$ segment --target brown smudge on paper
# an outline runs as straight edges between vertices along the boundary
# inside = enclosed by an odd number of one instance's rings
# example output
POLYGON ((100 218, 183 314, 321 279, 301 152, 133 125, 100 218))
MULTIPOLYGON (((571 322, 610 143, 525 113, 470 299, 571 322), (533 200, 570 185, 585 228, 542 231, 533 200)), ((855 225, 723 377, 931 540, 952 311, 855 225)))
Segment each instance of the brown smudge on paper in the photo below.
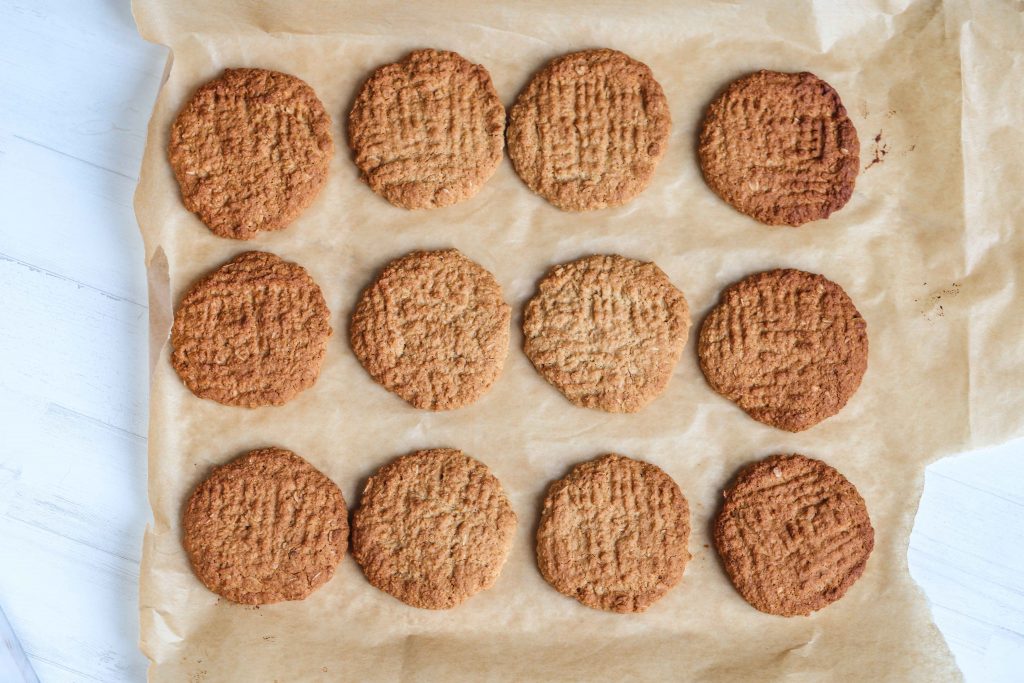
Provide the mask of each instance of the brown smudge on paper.
MULTIPOLYGON (((875 165, 883 162, 889 151, 889 145, 883 141, 883 131, 879 130, 878 134, 874 137, 872 149, 872 160, 864 167, 863 171, 866 171, 875 165)), ((890 117, 894 112, 890 111, 890 117)))
MULTIPOLYGON (((928 322, 933 322, 939 318, 944 318, 947 306, 949 305, 951 300, 956 298, 960 294, 961 286, 959 282, 953 282, 950 286, 935 290, 922 297, 914 299, 914 303, 919 304, 919 312, 928 322)), ((928 286, 926 282, 921 286, 928 286)))

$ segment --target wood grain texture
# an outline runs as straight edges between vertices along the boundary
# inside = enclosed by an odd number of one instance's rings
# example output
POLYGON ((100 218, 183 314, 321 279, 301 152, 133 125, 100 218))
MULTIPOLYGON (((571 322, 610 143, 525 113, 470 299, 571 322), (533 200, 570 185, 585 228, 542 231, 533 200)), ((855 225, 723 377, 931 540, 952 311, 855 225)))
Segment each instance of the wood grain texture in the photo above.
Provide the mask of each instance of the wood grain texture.
MULTIPOLYGON (((3 435, 0 457, 0 601, 42 681, 144 681, 146 661, 138 650, 137 575, 143 529, 149 516, 145 495, 147 302, 141 243, 131 204, 150 111, 167 54, 137 37, 126 1, 73 2, 10 0, 0 5, 0 93, 16 93, 0 105, 0 179, 6 212, 0 223, 0 358, 0 425, 3 435)), ((911 571, 932 602, 934 614, 968 681, 1014 681, 1024 669, 1024 441, 969 456, 945 460, 930 467, 909 554, 911 571)))

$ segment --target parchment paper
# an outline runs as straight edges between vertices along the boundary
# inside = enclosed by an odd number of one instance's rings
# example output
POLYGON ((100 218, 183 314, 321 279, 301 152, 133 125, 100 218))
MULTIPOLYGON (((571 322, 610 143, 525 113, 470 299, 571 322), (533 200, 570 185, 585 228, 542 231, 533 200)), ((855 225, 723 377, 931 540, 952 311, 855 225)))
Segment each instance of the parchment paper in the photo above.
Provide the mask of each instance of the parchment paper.
POLYGON ((1021 6, 1008 3, 869 2, 857 7, 808 0, 773 3, 507 3, 279 3, 135 0, 134 11, 143 36, 172 48, 165 81, 153 113, 136 203, 150 277, 152 333, 149 490, 154 520, 146 535, 141 575, 141 643, 155 681, 274 680, 645 679, 938 680, 959 677, 953 661, 907 568, 907 544, 927 462, 942 455, 1003 441, 1024 431, 1020 266, 1024 245, 1014 222, 1024 216, 1024 88, 1021 6), (193 577, 180 543, 180 516, 189 492, 210 470, 246 450, 272 444, 295 450, 337 482, 353 507, 367 475, 396 456, 421 447, 454 446, 486 462, 506 486, 520 520, 512 554, 497 584, 451 612, 414 610, 370 586, 347 555, 333 580, 305 601, 251 609, 220 600, 193 577), (626 207, 582 214, 562 213, 528 191, 506 160, 476 198, 446 209, 412 213, 393 207, 362 184, 346 147, 345 120, 357 87, 374 68, 421 47, 452 49, 487 67, 506 106, 546 60, 573 49, 615 47, 650 65, 668 96, 674 121, 670 147, 647 191, 626 207), (228 66, 258 66, 294 73, 312 85, 334 119, 335 157, 321 197, 290 228, 243 243, 216 237, 183 207, 166 155, 170 123, 195 88, 228 66), (782 265, 821 273, 843 285, 868 322, 871 358, 862 387, 839 415, 799 435, 758 424, 707 386, 696 364, 694 344, 699 323, 724 286, 750 273, 782 265), (549 266, 583 255, 610 252, 655 261, 687 295, 696 324, 666 393, 638 415, 612 415, 574 407, 537 374, 521 351, 520 310, 549 266), (757 68, 812 71, 837 87, 859 131, 863 170, 850 203, 830 219, 797 229, 763 227, 718 200, 701 179, 694 146, 705 105, 733 78, 757 68), (455 246, 496 274, 514 310, 512 348, 503 374, 488 395, 470 408, 435 414, 416 410, 372 382, 347 346, 348 320, 359 293, 387 261, 414 249, 455 246), (740 599, 721 567, 707 533, 725 484, 751 460, 784 451, 822 458, 842 471, 864 494, 876 531, 876 547, 863 577, 843 600, 805 619, 762 615, 740 599), (284 407, 246 410, 197 399, 184 388, 169 364, 168 330, 173 305, 195 279, 243 250, 265 249, 306 266, 325 291, 335 331, 318 384, 284 407), (543 492, 572 465, 610 451, 655 462, 677 480, 692 509, 691 562, 680 585, 643 615, 621 615, 589 610, 546 585, 533 560, 533 538, 543 492))

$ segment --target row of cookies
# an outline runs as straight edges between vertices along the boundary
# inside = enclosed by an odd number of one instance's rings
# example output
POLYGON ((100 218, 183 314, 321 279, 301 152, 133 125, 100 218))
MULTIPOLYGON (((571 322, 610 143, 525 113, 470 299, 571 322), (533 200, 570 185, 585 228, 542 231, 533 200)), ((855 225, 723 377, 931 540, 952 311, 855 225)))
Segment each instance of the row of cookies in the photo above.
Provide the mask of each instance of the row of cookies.
MULTIPOLYGON (((516 172, 529 188, 562 210, 581 211, 624 205, 645 190, 668 146, 671 121, 667 98, 648 66, 612 49, 592 49, 557 57, 538 72, 520 94, 507 115, 486 69, 452 52, 418 49, 399 62, 380 67, 363 84, 348 115, 348 140, 363 181, 392 204, 409 209, 445 207, 473 196, 496 171, 506 142, 516 172)), ((311 204, 325 183, 334 148, 330 117, 312 88, 296 76, 262 69, 230 69, 199 88, 179 113, 170 132, 169 156, 185 204, 218 236, 248 240, 260 232, 284 228, 311 204)), ((859 167, 858 135, 835 89, 812 74, 760 71, 735 80, 708 106, 698 144, 701 169, 710 188, 736 209, 766 224, 795 226, 826 217, 846 204, 852 193, 859 167)))
MULTIPOLYGON (((517 517, 499 481, 484 464, 455 449, 422 450, 399 458, 379 469, 366 483, 351 525, 351 552, 371 584, 411 606, 430 609, 449 609, 496 582, 512 546, 517 517)), ((280 448, 265 448, 248 453, 217 469, 193 491, 185 509, 183 543, 196 576, 212 591, 239 604, 262 604, 303 599, 331 579, 349 544, 348 510, 339 487, 297 454, 280 448)), ((730 580, 745 600, 760 611, 781 616, 807 615, 841 598, 862 574, 874 544, 874 533, 863 498, 843 475, 821 461, 798 455, 781 455, 755 462, 742 470, 724 492, 725 500, 714 523, 714 542, 730 580)), ((690 512, 686 498, 674 480, 656 465, 611 453, 579 464, 547 490, 536 535, 536 558, 541 574, 556 590, 590 607, 615 612, 642 612, 679 583, 689 560, 690 512)))
MULTIPOLYGON (((858 388, 867 366, 867 325, 842 287, 822 276, 797 270, 774 270, 750 276, 727 288, 703 322, 698 339, 699 364, 711 387, 761 422, 790 431, 802 431, 839 412, 858 388)), ((615 255, 595 255, 553 267, 523 310, 524 351, 540 374, 575 405, 612 412, 637 412, 664 391, 683 352, 691 324, 686 297, 657 265, 615 255)), ((419 409, 444 410, 467 406, 482 397, 500 376, 509 347, 511 311, 493 274, 455 250, 416 251, 389 263, 359 297, 349 327, 351 348, 373 380, 419 409)), ((186 292, 173 317, 171 363, 193 394, 233 406, 252 407, 283 404, 316 381, 332 330, 329 310, 318 285, 302 267, 267 252, 245 252, 207 276, 186 292)))

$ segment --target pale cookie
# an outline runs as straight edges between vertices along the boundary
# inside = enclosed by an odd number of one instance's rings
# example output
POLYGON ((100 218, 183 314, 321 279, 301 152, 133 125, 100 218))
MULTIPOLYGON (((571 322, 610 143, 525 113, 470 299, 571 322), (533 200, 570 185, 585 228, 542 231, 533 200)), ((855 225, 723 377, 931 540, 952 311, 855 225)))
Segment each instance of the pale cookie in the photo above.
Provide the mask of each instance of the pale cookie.
POLYGON ((753 464, 744 469, 725 493, 725 502, 715 524, 714 540, 731 581, 746 601, 760 611, 781 616, 807 615, 840 599, 861 576, 874 546, 874 533, 864 501, 854 486, 839 472, 822 462, 799 455, 779 455, 753 464))
POLYGON ((545 500, 537 536, 537 561, 544 578, 560 592, 592 608, 618 612, 642 612, 680 582, 690 556, 687 546, 690 529, 688 503, 676 483, 658 466, 612 454, 577 465, 568 476, 552 485, 545 500))
POLYGON ((233 602, 255 605, 303 599, 329 580, 346 551, 348 536, 347 510, 341 491, 332 481, 298 455, 279 447, 252 451, 217 469, 196 488, 188 501, 183 520, 183 543, 196 576, 212 591, 233 602))
POLYGON ((414 51, 401 61, 381 67, 366 81, 358 95, 349 116, 349 141, 364 182, 394 205, 408 209, 435 208, 451 205, 473 196, 493 174, 501 160, 504 143, 505 110, 484 67, 471 63, 456 53, 428 49, 414 51))
POLYGON ((315 383, 332 333, 327 306, 320 289, 304 268, 270 253, 253 251, 241 254, 194 285, 183 298, 175 313, 171 334, 171 363, 184 383, 196 396, 231 406, 253 407, 282 405, 315 383))
POLYGON ((698 342, 698 355, 701 368, 710 385, 760 422, 793 432, 802 431, 839 412, 858 388, 867 367, 868 341, 865 321, 842 288, 820 275, 789 269, 770 271, 752 275, 724 290, 719 302, 703 322, 698 342))
POLYGON ((845 205, 851 196, 859 169, 859 143, 856 131, 836 91, 813 74, 760 71, 735 80, 708 108, 699 141, 700 164, 707 183, 719 196, 739 211, 765 224, 798 226, 807 222, 825 218, 845 205))
POLYGON ((501 287, 490 273, 455 249, 436 251, 416 251, 389 263, 373 284, 364 291, 353 314, 350 332, 351 345, 357 357, 373 379, 417 408, 433 410, 448 410, 471 404, 487 392, 501 372, 509 347, 511 309, 503 300, 501 287))
POLYGON ((668 145, 671 118, 665 94, 647 66, 618 51, 606 49, 595 49, 573 53, 554 59, 533 78, 510 111, 508 134, 509 154, 518 175, 532 190, 562 210, 581 211, 618 206, 629 202, 645 189, 668 145))
POLYGON ((200 87, 178 115, 171 130, 169 156, 186 208, 200 217, 213 233, 226 238, 251 239, 259 232, 283 229, 310 205, 325 184, 334 150, 330 129, 331 120, 313 90, 301 79, 287 74, 261 69, 226 69, 222 75, 200 87))
POLYGON ((596 255, 554 267, 540 283, 537 294, 526 306, 523 323, 525 353, 542 376, 576 405, 613 412, 636 412, 663 392, 680 357, 687 338, 690 322, 687 303, 683 295, 656 265, 614 255, 596 255))
POLYGON ((360 505, 353 515, 353 555, 372 585, 411 606, 430 609, 448 609, 461 603, 471 596, 492 586, 498 577, 510 551, 517 518, 500 483, 483 464, 455 449, 434 449, 419 451, 400 458, 383 467, 367 481, 360 505))

